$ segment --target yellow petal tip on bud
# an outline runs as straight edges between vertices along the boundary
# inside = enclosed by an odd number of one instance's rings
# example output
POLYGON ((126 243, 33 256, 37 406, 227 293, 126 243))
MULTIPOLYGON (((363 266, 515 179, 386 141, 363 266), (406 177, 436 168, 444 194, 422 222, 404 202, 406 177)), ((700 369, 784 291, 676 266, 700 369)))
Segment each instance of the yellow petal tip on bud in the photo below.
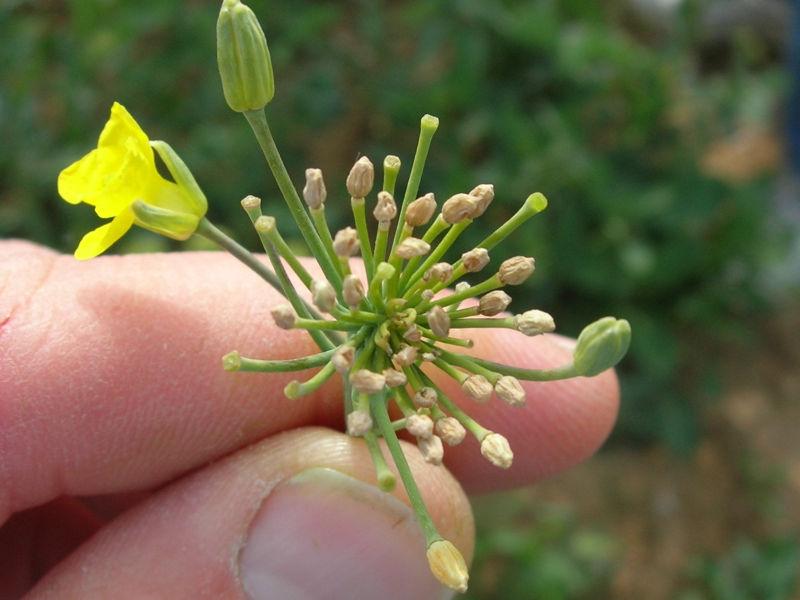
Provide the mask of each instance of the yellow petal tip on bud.
POLYGON ((449 540, 435 540, 428 548, 426 554, 431 571, 436 578, 447 587, 462 593, 466 592, 468 585, 469 573, 463 557, 457 548, 449 540))

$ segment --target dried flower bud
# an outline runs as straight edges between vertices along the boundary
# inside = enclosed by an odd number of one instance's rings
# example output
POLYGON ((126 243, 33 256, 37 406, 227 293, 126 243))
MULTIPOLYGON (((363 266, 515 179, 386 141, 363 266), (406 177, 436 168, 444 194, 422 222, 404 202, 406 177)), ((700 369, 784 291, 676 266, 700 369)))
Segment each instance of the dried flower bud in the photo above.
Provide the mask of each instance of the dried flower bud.
POLYGON ((320 208, 324 203, 326 199, 326 189, 321 169, 310 168, 305 170, 306 183, 303 189, 303 196, 306 203, 310 209, 315 210, 320 208))
POLYGON ((288 330, 294 327, 296 319, 296 315, 294 309, 288 304, 281 304, 271 309, 271 314, 277 326, 282 329, 288 330))
POLYGON ((456 418, 452 417, 446 417, 436 420, 434 428, 436 433, 444 442, 450 446, 454 446, 460 444, 465 438, 466 434, 466 430, 456 418))
POLYGON ((522 283, 534 272, 535 266, 535 262, 533 258, 529 257, 516 256, 506 260, 502 263, 498 272, 499 278, 502 283, 508 285, 518 285, 522 283))
POLYGON ((525 404, 526 394, 517 378, 510 376, 502 376, 495 384, 494 390, 498 397, 512 406, 521 406, 525 404))
POLYGON ((486 294, 479 299, 479 313, 484 316, 495 316, 506 310, 512 299, 507 293, 501 290, 496 290, 486 294))
POLYGON ((346 187, 351 197, 359 199, 365 198, 370 192, 373 186, 374 178, 374 168, 372 163, 367 156, 362 156, 354 164, 346 180, 346 187))
POLYGON ((414 404, 418 407, 423 408, 430 408, 434 406, 438 399, 438 395, 435 389, 431 387, 421 387, 416 393, 413 399, 414 404))
POLYGON ((475 219, 483 215, 493 200, 494 198, 494 186, 491 184, 480 184, 473 189, 470 193, 470 195, 476 198, 478 202, 475 210, 470 218, 475 219))
POLYGON ((356 275, 349 274, 344 277, 342 291, 344 300, 351 309, 354 309, 358 307, 365 296, 365 288, 363 283, 356 275))
POLYGON ((246 195, 240 202, 245 211, 249 213, 250 211, 261 207, 261 199, 253 195, 246 195))
POLYGON ((511 466, 513 459, 513 453, 506 438, 498 433, 490 433, 483 438, 481 445, 481 454, 493 464, 498 467, 506 469, 511 466))
POLYGON ((630 343, 631 331, 628 321, 611 317, 604 317, 584 328, 578 338, 573 357, 573 363, 578 374, 589 377, 596 375, 616 365, 626 353, 630 343))
POLYGON ((532 336, 554 331, 555 325, 553 317, 546 312, 533 309, 514 317, 514 324, 516 329, 525 335, 532 336))
POLYGON ((443 204, 442 211, 442 217, 445 222, 452 225, 467 219, 474 212, 478 202, 476 198, 467 194, 460 193, 451 197, 443 204))
POLYGON ((336 292, 332 285, 326 280, 313 280, 311 284, 312 301, 317 308, 323 312, 330 313, 333 309, 336 303, 336 292))
POLYGON ((390 222, 397 216, 397 207, 394 199, 392 195, 384 190, 378 193, 378 199, 373 214, 377 221, 382 222, 390 222))
POLYGON ((355 229, 350 226, 336 232, 333 242, 333 248, 338 257, 348 257, 356 254, 360 247, 357 233, 355 229))
POLYGON ((355 356, 355 348, 350 345, 343 345, 336 349, 331 358, 332 363, 337 372, 341 373, 345 373, 350 370, 354 362, 355 356))
POLYGON ((448 313, 440 306, 436 305, 427 312, 428 323, 434 334, 439 337, 447 337, 450 329, 450 318, 448 313))
POLYGON ((433 290, 427 289, 421 293, 421 299, 427 302, 428 301, 432 300, 434 296, 434 294, 433 290))
POLYGON ((429 416, 420 414, 411 414, 406 419, 406 430, 412 435, 417 438, 428 438, 432 436, 434 424, 432 420, 429 416))
POLYGON ((424 240, 412 237, 408 237, 401 242, 395 251, 395 254, 399 257, 406 260, 417 257, 423 256, 430 251, 430 245, 426 242, 424 240))
POLYGON ((444 262, 440 262, 433 265, 424 273, 423 278, 424 281, 444 282, 449 281, 453 274, 453 267, 448 263, 444 262))
POLYGON ((418 342, 422 339, 422 335, 419 329, 416 324, 412 324, 403 334, 403 338, 410 342, 414 343, 418 342))
POLYGON ((406 385, 407 381, 406 375, 402 372, 398 370, 391 368, 386 368, 383 372, 387 387, 393 388, 394 387, 398 387, 406 385))
POLYGON ((350 374, 349 380, 354 389, 360 392, 371 394, 379 393, 385 386, 385 379, 383 375, 366 369, 361 369, 350 374))
POLYGON ((419 353, 415 347, 407 345, 403 345, 400 350, 395 353, 392 357, 392 361, 395 367, 399 369, 413 365, 416 361, 419 353))
POLYGON ((372 429, 373 425, 373 421, 370 415, 367 411, 356 409, 348 414, 346 420, 347 432, 349 436, 359 437, 364 435, 372 429))
POLYGON ((439 465, 442 463, 444 451, 442 441, 437 435, 432 435, 425 438, 417 438, 417 445, 425 461, 430 464, 439 465))
POLYGON ((482 375, 473 374, 465 379, 461 386, 463 391, 473 398, 476 402, 485 403, 490 400, 493 389, 491 383, 482 375))
POLYGON ((428 193, 410 203, 406 211, 405 220, 407 225, 411 227, 418 227, 423 226, 429 222, 435 212, 437 204, 433 193, 428 193))
POLYGON ((468 582, 468 570, 462 555, 452 543, 446 540, 437 540, 429 546, 426 553, 430 568, 435 577, 442 583, 452 589, 462 593, 467 590, 468 582))
POLYGON ((461 258, 463 266, 466 272, 471 273, 480 271, 488 264, 490 259, 488 251, 483 248, 476 248, 463 254, 461 258))

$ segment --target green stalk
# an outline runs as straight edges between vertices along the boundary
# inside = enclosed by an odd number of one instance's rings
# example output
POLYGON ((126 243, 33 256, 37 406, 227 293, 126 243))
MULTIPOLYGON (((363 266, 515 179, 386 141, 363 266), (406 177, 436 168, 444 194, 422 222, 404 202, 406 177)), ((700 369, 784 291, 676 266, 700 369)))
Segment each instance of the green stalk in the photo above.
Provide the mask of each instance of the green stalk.
POLYGON ((420 370, 418 370, 421 378, 425 381, 427 385, 436 389, 438 396, 437 402, 443 406, 448 413, 454 417, 480 442, 490 431, 483 427, 462 410, 446 395, 442 391, 437 385, 420 370))
POLYGON ((473 317, 471 318, 461 318, 451 319, 450 326, 451 328, 497 328, 516 329, 514 322, 514 317, 497 318, 491 317, 473 317))
POLYGON ((310 209, 310 213, 316 230, 321 238, 326 253, 332 264, 339 265, 339 258, 336 254, 333 247, 333 241, 325 214, 325 209, 324 204, 316 209, 310 209))
POLYGON ((295 380, 288 383, 284 389, 284 393, 288 399, 294 399, 311 393, 315 391, 335 373, 335 369, 332 363, 329 362, 313 376, 308 380, 304 382, 300 382, 295 380))
POLYGON ((362 255, 364 262, 368 281, 372 280, 374 269, 374 260, 367 225, 365 211, 365 199, 351 198, 351 205, 362 255))
POLYGON ((528 369, 519 367, 514 367, 486 360, 472 357, 472 360, 476 363, 493 371, 500 374, 513 376, 521 380, 536 381, 552 381, 571 378, 579 375, 572 364, 553 369, 545 370, 528 369))
POLYGON ((411 273, 412 266, 409 262, 405 270, 406 274, 399 284, 402 290, 409 284, 421 280, 423 274, 447 252, 459 236, 473 221, 469 219, 466 219, 453 225, 442 240, 426 258, 421 266, 411 273))
POLYGON ((248 372, 291 372, 321 366, 329 362, 334 350, 330 350, 320 353, 299 358, 286 360, 262 360, 245 357, 240 356, 238 352, 231 352, 223 357, 223 365, 226 370, 248 372))
POLYGON ((435 305, 445 307, 455 303, 459 303, 464 300, 480 295, 498 288, 503 287, 503 283, 499 280, 499 275, 496 274, 482 282, 463 291, 454 293, 435 300, 428 301, 424 301, 416 307, 419 314, 422 314, 435 305))
POLYGON ((315 319, 310 319, 299 317, 295 320, 294 326, 295 328, 307 330, 310 332, 325 330, 344 331, 357 331, 363 326, 358 323, 351 323, 341 322, 337 320, 315 319))
POLYGON ((370 431, 363 436, 365 440, 376 471, 376 476, 380 489, 386 492, 390 492, 395 488, 396 482, 395 476, 389 468, 378 443, 376 435, 370 431))

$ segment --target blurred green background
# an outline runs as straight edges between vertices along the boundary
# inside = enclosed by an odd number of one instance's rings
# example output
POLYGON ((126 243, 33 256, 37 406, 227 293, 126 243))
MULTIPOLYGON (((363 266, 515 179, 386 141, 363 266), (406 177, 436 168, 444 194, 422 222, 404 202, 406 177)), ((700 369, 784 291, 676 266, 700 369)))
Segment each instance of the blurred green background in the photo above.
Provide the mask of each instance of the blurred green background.
MULTIPOLYGON (((386 153, 399 154, 408 172, 421 115, 427 111, 442 120, 421 188, 443 198, 485 181, 495 183, 497 198, 483 225, 495 228, 533 191, 545 192, 551 205, 526 231, 493 254, 494 262, 520 252, 537 257, 537 274, 517 297, 519 308, 533 305, 553 313, 562 332, 576 336, 584 323, 609 313, 630 319, 634 333, 631 351, 621 368, 623 401, 619 424, 606 450, 588 465, 535 489, 477 501, 479 545, 471 598, 793 598, 797 591, 800 472, 800 446, 782 426, 797 416, 799 349, 792 332, 800 322, 791 250, 798 227, 796 185, 783 151, 791 85, 787 63, 792 15, 788 1, 616 0, 599 3, 574 0, 422 0, 268 3, 251 0, 267 32, 277 79, 270 120, 290 172, 298 182, 305 166, 322 167, 333 205, 351 164, 363 152, 378 165, 386 153)), ((123 102, 152 137, 168 140, 188 164, 211 200, 210 216, 252 249, 257 244, 237 201, 249 192, 262 196, 279 219, 286 214, 247 125, 224 104, 215 65, 214 32, 218 3, 187 0, 4 0, 0 13, 0 237, 24 237, 68 252, 97 221, 92 211, 69 208, 55 193, 57 172, 92 148, 113 100, 123 102)), ((170 241, 136 230, 114 248, 118 253, 172 249, 170 241)), ((333 227, 344 226, 348 211, 330 211, 333 227)), ((485 228, 464 238, 461 251, 485 235, 485 228)))

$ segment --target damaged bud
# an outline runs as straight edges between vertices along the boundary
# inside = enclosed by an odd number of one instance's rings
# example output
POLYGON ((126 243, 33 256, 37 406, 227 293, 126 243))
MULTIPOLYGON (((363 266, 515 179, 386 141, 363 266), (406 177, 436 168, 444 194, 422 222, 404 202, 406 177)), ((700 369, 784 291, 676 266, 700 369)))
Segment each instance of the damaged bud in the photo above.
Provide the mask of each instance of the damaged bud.
POLYGON ((311 284, 312 301, 317 308, 322 312, 331 313, 336 303, 336 292, 332 285, 326 280, 313 280, 311 284))
POLYGON ((303 196, 306 203, 311 210, 316 210, 323 206, 326 199, 326 189, 321 169, 311 168, 305 170, 306 183, 303 189, 303 196))
POLYGON ((342 291, 344 300, 351 309, 355 310, 361 303, 365 296, 365 288, 363 283, 356 275, 348 274, 343 281, 343 289, 342 291))
POLYGON ((361 392, 369 394, 375 394, 383 390, 385 383, 385 379, 383 375, 366 369, 360 369, 350 374, 349 380, 354 389, 361 392))
POLYGON ((331 361, 336 371, 343 374, 349 371, 353 365, 355 357, 355 348, 350 345, 343 345, 336 349, 331 358, 331 361))
POLYGON ((420 414, 411 414, 406 419, 406 430, 413 436, 417 438, 430 438, 433 434, 434 423, 429 416, 420 414))
POLYGON ((469 194, 477 199, 477 204, 475 210, 470 218, 475 219, 483 215, 493 200, 494 198, 494 186, 491 184, 480 184, 473 189, 469 194))
POLYGON ((434 427, 436 433, 447 445, 452 446, 460 444, 465 438, 466 434, 466 430, 456 418, 452 417, 445 417, 437 420, 434 427))
POLYGON ((361 437, 370 431, 373 426, 373 421, 370 415, 367 411, 356 409, 348 414, 346 420, 347 431, 348 435, 356 437, 361 437))
POLYGON ((488 251, 483 248, 476 248, 463 254, 461 258, 463 266, 466 272, 471 273, 480 271, 488 264, 490 259, 488 251))
POLYGON ((423 256, 430 251, 430 245, 426 242, 424 240, 412 237, 408 237, 401 242, 395 251, 395 254, 399 257, 405 260, 417 257, 423 256))
POLYGON ((426 438, 417 438, 417 445, 425 461, 425 462, 436 465, 440 465, 442 463, 444 451, 442 441, 437 435, 432 435, 426 438))
POLYGON ((500 281, 506 285, 517 285, 521 284, 531 276, 535 268, 535 262, 533 258, 529 257, 516 256, 508 259, 502 263, 499 269, 498 274, 500 281))
POLYGON ((383 373, 387 387, 391 388, 403 386, 407 384, 407 379, 406 375, 402 372, 398 370, 391 368, 385 368, 383 373))
POLYGON ((482 375, 473 374, 466 378, 461 385, 463 391, 477 402, 480 403, 487 403, 491 397, 493 387, 489 381, 482 375))
POLYGON ((460 193, 451 197, 443 204, 442 211, 442 217, 445 222, 452 225, 468 219, 474 212, 478 202, 476 198, 467 194, 460 193))
POLYGON ((370 192, 373 186, 374 178, 374 168, 372 163, 367 156, 362 156, 354 164, 346 180, 346 187, 348 192, 352 198, 361 199, 365 198, 370 192))
POLYGON ((512 376, 502 376, 495 384, 494 390, 498 397, 507 403, 512 406, 521 406, 525 404, 526 395, 524 390, 518 379, 512 376))
POLYGON ((292 329, 294 327, 296 320, 296 314, 293 308, 288 304, 282 304, 274 307, 271 311, 271 316, 273 317, 274 321, 279 328, 286 330, 292 329))
POLYGON ((436 305, 429 310, 427 314, 428 322, 431 329, 436 336, 444 338, 448 336, 450 328, 450 318, 446 310, 440 306, 436 305))
POLYGON ((507 293, 501 290, 496 290, 486 294, 479 299, 479 313, 484 316, 495 316, 506 310, 512 299, 507 293))
POLYGON ((392 195, 385 191, 381 191, 378 195, 377 203, 373 211, 373 214, 376 220, 381 223, 387 223, 393 220, 397 214, 397 207, 394 199, 392 195))
POLYGON ((418 227, 426 225, 430 220, 435 212, 437 205, 433 193, 427 193, 409 204, 406 211, 405 220, 406 224, 410 227, 418 227))
POLYGON ((526 336, 533 336, 554 331, 555 324, 552 316, 543 311, 534 309, 515 316, 514 321, 515 328, 526 336))
POLYGON ((481 443, 480 450, 482 455, 493 464, 498 467, 505 469, 509 468, 513 461, 513 453, 506 438, 500 434, 492 432, 485 436, 481 443))
POLYGON ((336 232, 333 242, 334 251, 338 257, 350 257, 357 253, 360 247, 357 233, 355 229, 350 226, 336 232))
POLYGON ((434 388, 425 386, 419 389, 415 394, 413 401, 416 406, 422 408, 429 408, 433 407, 438 399, 438 394, 434 388))

